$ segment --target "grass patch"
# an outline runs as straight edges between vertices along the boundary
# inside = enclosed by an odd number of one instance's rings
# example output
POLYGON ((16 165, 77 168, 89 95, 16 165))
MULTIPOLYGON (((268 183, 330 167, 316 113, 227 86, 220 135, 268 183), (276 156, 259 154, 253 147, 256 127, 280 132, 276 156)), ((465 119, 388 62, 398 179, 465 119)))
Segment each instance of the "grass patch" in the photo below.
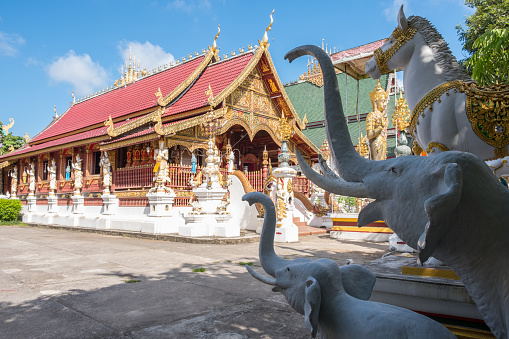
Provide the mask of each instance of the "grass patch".
POLYGON ((205 272, 206 270, 205 268, 201 267, 202 268, 197 268, 192 270, 192 272, 205 272))
POLYGON ((253 264, 253 262, 239 262, 239 265, 246 266, 244 265, 252 266, 253 264))
POLYGON ((138 279, 128 279, 130 280, 126 280, 123 282, 128 283, 137 283, 142 281, 138 279))
POLYGON ((12 220, 14 221, 0 221, 0 226, 27 226, 27 224, 17 220, 12 220))

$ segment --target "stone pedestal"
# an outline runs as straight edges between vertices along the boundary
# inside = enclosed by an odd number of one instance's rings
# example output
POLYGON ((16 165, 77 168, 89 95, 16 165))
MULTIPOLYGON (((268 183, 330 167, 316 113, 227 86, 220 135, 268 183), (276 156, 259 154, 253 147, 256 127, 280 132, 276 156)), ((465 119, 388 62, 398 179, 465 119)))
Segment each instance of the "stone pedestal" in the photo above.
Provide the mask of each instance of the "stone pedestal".
POLYGON ((149 217, 172 217, 172 207, 174 200, 176 196, 174 192, 172 191, 169 193, 157 191, 154 193, 149 193, 146 195, 149 200, 150 209, 149 213, 149 217))
POLYGON ((84 197, 81 195, 74 195, 70 198, 72 199, 74 208, 73 209, 73 214, 83 214, 84 212, 84 197))
POLYGON ((49 195, 47 198, 48 202, 48 213, 57 213, 57 208, 58 200, 57 196, 53 195, 49 195))
POLYGON ((213 234, 216 221, 214 217, 210 215, 202 214, 189 214, 184 217, 185 221, 185 225, 180 226, 178 234, 182 236, 197 237, 212 236, 213 234))
POLYGON ((29 196, 31 195, 27 196, 27 200, 28 212, 36 212, 36 200, 37 200, 35 196, 29 196))
POLYGON ((331 216, 327 215, 321 216, 316 216, 316 215, 309 221, 308 226, 321 227, 326 227, 327 229, 331 229, 333 225, 332 219, 331 216))
POLYGON ((193 193, 198 199, 199 204, 203 207, 201 213, 206 214, 213 214, 217 213, 217 209, 220 204, 222 199, 227 192, 227 189, 220 187, 213 187, 207 190, 206 183, 204 183, 197 188, 193 189, 193 193))
POLYGON ((106 195, 102 195, 103 205, 104 207, 102 213, 104 215, 113 215, 117 213, 119 206, 119 199, 114 195, 108 194, 104 194, 106 195))
POLYGON ((287 165, 276 168, 272 172, 277 182, 277 188, 275 205, 278 212, 279 204, 278 199, 284 198, 286 209, 286 216, 282 218, 278 218, 277 223, 275 239, 275 242, 298 242, 298 227, 293 222, 294 203, 293 200, 293 189, 288 185, 292 185, 292 178, 296 175, 296 171, 287 165))
POLYGON ((230 221, 232 217, 231 214, 220 214, 215 216, 215 218, 217 223, 215 227, 214 234, 215 236, 224 237, 236 237, 240 236, 240 225, 231 225, 230 221))

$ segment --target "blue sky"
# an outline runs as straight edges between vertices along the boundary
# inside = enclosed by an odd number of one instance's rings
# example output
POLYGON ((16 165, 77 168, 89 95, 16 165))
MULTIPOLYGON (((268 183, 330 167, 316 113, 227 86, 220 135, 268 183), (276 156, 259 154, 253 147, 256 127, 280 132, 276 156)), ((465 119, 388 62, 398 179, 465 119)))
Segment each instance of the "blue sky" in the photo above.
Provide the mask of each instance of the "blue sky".
POLYGON ((290 64, 283 59, 284 54, 294 47, 305 44, 321 45, 322 41, 337 51, 354 47, 388 37, 396 25, 397 11, 403 3, 406 15, 420 15, 431 21, 448 42, 453 53, 459 60, 465 57, 457 37, 455 26, 464 22, 465 17, 474 11, 465 6, 463 0, 451 0, 297 1, 183 0, 157 1, 30 1, 1 1, 0 6, 0 63, 2 71, 0 85, 0 119, 5 125, 12 116, 16 122, 10 131, 17 135, 29 134, 32 138, 51 122, 55 106, 59 115, 68 109, 73 89, 77 99, 110 86, 120 77, 121 68, 129 55, 129 45, 141 61, 141 67, 152 68, 211 46, 219 23, 222 29, 218 42, 221 56, 248 44, 257 44, 270 21, 269 14, 275 8, 274 23, 269 34, 270 50, 277 72, 283 82, 295 80, 305 71, 307 61, 303 58, 290 64))

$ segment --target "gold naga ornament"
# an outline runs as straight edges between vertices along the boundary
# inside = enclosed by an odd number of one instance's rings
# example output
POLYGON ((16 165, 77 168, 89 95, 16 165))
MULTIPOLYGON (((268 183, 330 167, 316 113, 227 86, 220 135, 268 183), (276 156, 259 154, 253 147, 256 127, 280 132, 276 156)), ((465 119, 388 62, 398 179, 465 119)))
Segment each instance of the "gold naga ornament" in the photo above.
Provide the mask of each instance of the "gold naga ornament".
POLYGON ((410 121, 410 111, 407 104, 406 99, 402 97, 402 93, 400 93, 399 99, 397 99, 395 107, 394 113, 391 119, 392 124, 396 127, 397 131, 402 131, 406 129, 409 125, 410 121))
POLYGON ((2 129, 3 129, 5 135, 8 135, 8 132, 10 128, 14 125, 14 120, 13 118, 9 118, 10 123, 6 125, 2 125, 2 129))

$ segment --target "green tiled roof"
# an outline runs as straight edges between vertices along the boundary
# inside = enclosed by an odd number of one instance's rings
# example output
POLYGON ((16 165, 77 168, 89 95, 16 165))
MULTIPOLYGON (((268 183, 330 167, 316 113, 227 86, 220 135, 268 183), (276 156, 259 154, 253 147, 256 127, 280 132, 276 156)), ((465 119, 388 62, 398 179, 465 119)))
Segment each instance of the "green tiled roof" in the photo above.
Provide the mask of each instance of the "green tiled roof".
MULTIPOLYGON (((285 90, 289 98, 297 113, 302 120, 306 114, 308 123, 311 123, 324 120, 324 108, 323 87, 319 87, 309 82, 306 81, 295 84, 285 86, 285 90)), ((357 94, 357 81, 349 76, 346 82, 346 75, 343 73, 337 75, 338 84, 342 100, 343 108, 345 116, 356 116, 357 94), (348 93, 348 101, 346 99, 348 93)), ((372 111, 371 101, 368 93, 374 90, 377 81, 369 78, 359 80, 359 115, 366 114, 372 111)), ((317 127, 313 128, 308 128, 302 131, 311 141, 316 146, 320 148, 326 137, 325 127, 317 127)), ((364 120, 359 123, 355 121, 348 124, 351 139, 353 144, 357 146, 359 134, 359 128, 364 137, 366 134, 366 125, 364 120)), ((393 128, 392 122, 390 122, 395 105, 394 95, 390 97, 387 107, 389 121, 389 128, 393 128)), ((389 138, 387 147, 388 149, 388 157, 394 156, 395 138, 389 138)), ((383 75, 380 80, 383 87, 387 89, 388 75, 383 75)))

